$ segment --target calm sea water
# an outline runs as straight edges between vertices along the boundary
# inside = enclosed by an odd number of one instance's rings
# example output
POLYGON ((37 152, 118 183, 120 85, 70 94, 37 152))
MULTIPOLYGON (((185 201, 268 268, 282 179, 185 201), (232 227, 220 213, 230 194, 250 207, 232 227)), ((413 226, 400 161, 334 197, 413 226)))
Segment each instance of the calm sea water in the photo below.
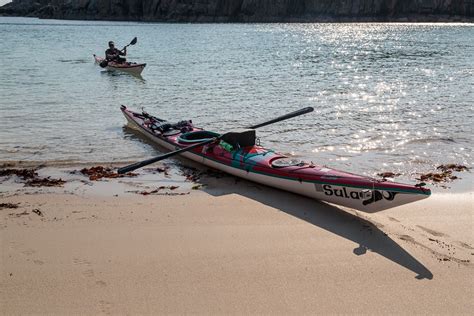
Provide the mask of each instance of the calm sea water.
POLYGON ((140 160, 157 154, 159 150, 124 128, 125 121, 119 110, 120 103, 135 109, 145 108, 148 112, 170 120, 193 119, 195 125, 225 131, 266 120, 311 105, 316 112, 257 130, 262 144, 267 147, 321 164, 370 175, 383 171, 400 172, 407 178, 443 163, 473 164, 474 40, 474 25, 443 24, 153 24, 117 22, 65 21, 0 17, 0 161, 108 162, 140 160), (120 48, 137 35, 138 44, 129 48, 129 60, 148 63, 142 78, 106 72, 93 63, 92 53, 103 54, 108 40, 114 40, 120 48))

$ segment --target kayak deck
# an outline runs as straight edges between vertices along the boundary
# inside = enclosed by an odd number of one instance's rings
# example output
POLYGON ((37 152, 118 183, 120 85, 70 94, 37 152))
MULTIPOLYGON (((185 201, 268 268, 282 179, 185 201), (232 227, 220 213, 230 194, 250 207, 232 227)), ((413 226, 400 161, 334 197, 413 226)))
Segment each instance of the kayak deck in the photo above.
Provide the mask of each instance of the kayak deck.
MULTIPOLYGON (((301 161, 288 161, 288 157, 258 145, 250 143, 240 148, 224 141, 198 147, 180 155, 205 165, 245 179, 328 202, 368 212, 374 212, 409 203, 429 197, 431 191, 423 187, 375 179, 301 161)), ((145 112, 141 113, 132 112, 123 105, 121 109, 131 126, 139 131, 156 143, 170 150, 180 149, 215 137, 219 134, 194 127, 191 122, 183 121, 176 124, 171 124, 164 120, 150 115, 145 112)), ((238 132, 235 137, 244 137, 238 132)), ((249 131, 245 137, 249 138, 249 131)))

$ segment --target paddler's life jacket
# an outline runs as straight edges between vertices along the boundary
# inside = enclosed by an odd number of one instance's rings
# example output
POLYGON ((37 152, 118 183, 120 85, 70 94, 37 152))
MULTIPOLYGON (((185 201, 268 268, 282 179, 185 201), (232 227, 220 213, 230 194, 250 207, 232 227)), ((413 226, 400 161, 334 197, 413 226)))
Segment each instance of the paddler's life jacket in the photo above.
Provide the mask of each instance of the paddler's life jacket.
POLYGON ((106 60, 111 61, 113 61, 122 62, 126 60, 125 58, 121 58, 120 56, 124 56, 127 54, 114 47, 113 49, 111 48, 110 48, 105 51, 105 56, 106 60))

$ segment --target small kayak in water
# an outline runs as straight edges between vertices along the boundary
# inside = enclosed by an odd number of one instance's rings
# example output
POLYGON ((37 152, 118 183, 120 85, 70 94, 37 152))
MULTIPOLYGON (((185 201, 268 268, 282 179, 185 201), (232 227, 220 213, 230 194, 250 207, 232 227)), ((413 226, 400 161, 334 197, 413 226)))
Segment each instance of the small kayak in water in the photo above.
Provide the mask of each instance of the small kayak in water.
MULTIPOLYGON (((327 202, 367 212, 375 212, 424 199, 430 197, 431 191, 421 186, 392 182, 354 174, 289 158, 272 150, 267 149, 255 143, 255 130, 247 130, 242 132, 226 133, 220 140, 210 144, 197 147, 181 154, 182 156, 212 168, 252 181, 327 202)), ((171 151, 179 149, 212 139, 220 134, 195 127, 191 121, 182 121, 173 124, 144 112, 140 113, 134 112, 122 105, 121 110, 128 122, 129 126, 139 131, 155 143, 171 151)))
MULTIPOLYGON (((144 69, 146 65, 146 63, 139 64, 137 63, 130 62, 118 63, 111 61, 110 60, 105 68, 105 69, 110 70, 116 70, 125 72, 136 75, 140 75, 144 69)), ((93 55, 96 63, 99 64, 105 60, 105 59, 101 57, 94 54, 93 55)))

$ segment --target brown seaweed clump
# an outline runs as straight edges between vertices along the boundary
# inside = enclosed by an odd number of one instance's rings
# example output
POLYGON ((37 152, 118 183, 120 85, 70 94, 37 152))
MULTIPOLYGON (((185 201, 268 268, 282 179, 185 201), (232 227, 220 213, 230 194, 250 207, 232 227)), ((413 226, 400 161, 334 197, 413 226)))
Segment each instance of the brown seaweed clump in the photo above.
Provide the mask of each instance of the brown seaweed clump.
POLYGON ((38 174, 35 169, 1 169, 0 172, 0 177, 10 176, 15 175, 23 179, 23 180, 32 179, 38 177, 38 174))
POLYGON ((220 171, 217 171, 212 169, 208 169, 204 171, 201 171, 195 168, 187 167, 186 168, 182 168, 181 172, 183 176, 185 176, 187 181, 194 182, 199 182, 199 181, 203 176, 210 177, 218 179, 222 178, 226 176, 226 174, 220 171))
POLYGON ((136 176, 139 174, 128 172, 130 173, 123 174, 119 174, 110 168, 106 168, 102 166, 96 166, 94 167, 81 169, 80 172, 85 175, 89 176, 89 180, 94 181, 99 180, 103 178, 111 178, 132 177, 136 176))
POLYGON ((451 174, 453 173, 449 172, 443 172, 441 173, 430 173, 422 174, 418 180, 423 181, 443 182, 448 182, 448 181, 457 179, 457 177, 451 174))
POLYGON ((58 187, 63 186, 63 184, 67 181, 65 181, 61 179, 52 179, 49 177, 45 178, 34 178, 30 180, 28 180, 25 184, 25 186, 38 187, 46 186, 47 187, 58 187))
POLYGON ((444 165, 441 165, 437 167, 438 170, 442 170, 443 172, 450 171, 454 171, 458 172, 467 171, 469 170, 469 168, 463 165, 453 164, 448 164, 444 165))
POLYGON ((446 182, 454 180, 459 178, 457 176, 453 175, 453 171, 459 172, 469 170, 469 168, 465 166, 461 165, 453 164, 448 164, 444 165, 441 165, 437 167, 437 171, 438 170, 442 171, 438 173, 431 172, 433 173, 430 173, 422 174, 418 180, 424 181, 441 182, 446 182))
POLYGON ((0 203, 0 210, 3 209, 15 209, 19 207, 19 204, 17 203, 0 203))
MULTIPOLYGON (((137 192, 142 195, 146 195, 155 194, 162 190, 168 189, 169 190, 174 190, 180 187, 178 186, 161 186, 153 190, 149 191, 145 191, 137 192)), ((182 195, 184 194, 178 193, 172 194, 174 195, 182 195)), ((163 194, 166 195, 172 195, 170 194, 163 194)))
POLYGON ((157 173, 162 173, 166 176, 169 176, 170 174, 169 172, 170 168, 171 167, 166 166, 162 167, 150 168, 143 169, 154 174, 157 173))
POLYGON ((378 173, 377 175, 385 179, 386 178, 392 178, 402 175, 399 173, 388 172, 384 172, 382 173, 378 173))
POLYGON ((45 186, 50 187, 56 186, 61 186, 66 182, 61 179, 51 179, 50 177, 44 178, 40 178, 37 173, 35 169, 2 169, 0 172, 0 177, 9 176, 14 175, 26 181, 25 186, 40 187, 45 186))
POLYGON ((192 182, 196 182, 200 180, 202 174, 203 173, 194 168, 189 167, 185 168, 182 168, 181 171, 182 175, 187 179, 185 180, 192 182))

